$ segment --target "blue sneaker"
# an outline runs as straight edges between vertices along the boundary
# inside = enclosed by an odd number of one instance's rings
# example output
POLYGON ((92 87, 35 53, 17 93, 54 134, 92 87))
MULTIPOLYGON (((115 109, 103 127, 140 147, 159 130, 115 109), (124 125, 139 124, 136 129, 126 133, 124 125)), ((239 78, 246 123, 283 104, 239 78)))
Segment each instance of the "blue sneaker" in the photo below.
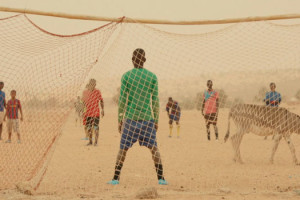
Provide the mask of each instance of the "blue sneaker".
POLYGON ((85 138, 80 139, 82 140, 89 140, 89 138, 85 137, 85 138))
POLYGON ((112 180, 108 182, 107 183, 107 184, 114 185, 118 185, 119 183, 119 181, 117 180, 112 180))
POLYGON ((168 185, 168 182, 166 180, 162 179, 161 178, 158 182, 159 185, 168 185))

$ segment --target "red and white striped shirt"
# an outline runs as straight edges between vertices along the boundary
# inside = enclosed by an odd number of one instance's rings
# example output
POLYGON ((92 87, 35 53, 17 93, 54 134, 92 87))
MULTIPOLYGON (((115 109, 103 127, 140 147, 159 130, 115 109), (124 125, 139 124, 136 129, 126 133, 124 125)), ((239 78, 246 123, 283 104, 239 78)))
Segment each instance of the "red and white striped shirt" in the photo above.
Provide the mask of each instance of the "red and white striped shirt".
POLYGON ((18 119, 18 111, 21 107, 21 105, 20 100, 16 99, 12 100, 14 99, 10 99, 7 103, 7 115, 9 119, 18 119))

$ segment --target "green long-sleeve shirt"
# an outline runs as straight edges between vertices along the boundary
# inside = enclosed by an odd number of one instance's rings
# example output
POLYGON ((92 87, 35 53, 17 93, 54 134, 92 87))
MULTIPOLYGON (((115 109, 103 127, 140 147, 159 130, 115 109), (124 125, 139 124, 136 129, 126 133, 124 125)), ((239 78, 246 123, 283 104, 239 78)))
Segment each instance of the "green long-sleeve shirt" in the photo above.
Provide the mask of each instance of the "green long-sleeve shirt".
POLYGON ((146 121, 153 120, 157 123, 159 118, 159 108, 158 87, 158 83, 156 75, 146 69, 140 68, 141 69, 135 68, 124 74, 121 80, 121 87, 119 100, 118 121, 121 122, 123 118, 135 120, 142 120, 146 121))

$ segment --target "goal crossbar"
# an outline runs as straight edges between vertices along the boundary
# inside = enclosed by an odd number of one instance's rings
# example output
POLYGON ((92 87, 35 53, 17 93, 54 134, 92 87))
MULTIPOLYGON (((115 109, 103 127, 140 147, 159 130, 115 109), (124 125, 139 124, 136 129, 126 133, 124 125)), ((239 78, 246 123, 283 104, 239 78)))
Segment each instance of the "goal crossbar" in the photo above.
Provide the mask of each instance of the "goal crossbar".
MULTIPOLYGON (((284 15, 259 16, 252 17, 238 18, 221 19, 211 20, 206 20, 184 21, 177 21, 163 20, 147 19, 143 19, 129 18, 123 17, 122 22, 127 23, 135 23, 154 24, 177 25, 198 25, 221 24, 236 23, 243 22, 264 21, 275 20, 298 19, 300 18, 300 14, 288 14, 284 15)), ((48 16, 62 18, 82 20, 107 21, 114 22, 119 22, 120 18, 103 17, 99 16, 86 15, 70 14, 58 12, 52 12, 42 11, 30 9, 25 9, 5 7, 0 7, 0 11, 5 12, 11 12, 29 14, 35 15, 48 16)))

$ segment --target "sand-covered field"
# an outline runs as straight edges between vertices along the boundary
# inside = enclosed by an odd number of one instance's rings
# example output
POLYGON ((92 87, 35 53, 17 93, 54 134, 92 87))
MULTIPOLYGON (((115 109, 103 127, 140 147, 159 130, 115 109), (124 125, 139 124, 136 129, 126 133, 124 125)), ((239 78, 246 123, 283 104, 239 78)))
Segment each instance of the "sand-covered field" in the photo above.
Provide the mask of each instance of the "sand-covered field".
MULTIPOLYGON (((273 142, 270 136, 267 141, 261 137, 251 134, 244 136, 241 147, 242 158, 245 164, 237 164, 232 161, 233 153, 231 142, 224 143, 223 139, 227 128, 227 118, 228 110, 223 108, 220 112, 219 123, 220 140, 216 141, 213 134, 212 141, 207 141, 204 121, 199 111, 183 111, 181 125, 181 133, 180 138, 174 137, 169 139, 168 134, 167 113, 161 112, 158 135, 158 143, 163 161, 165 177, 169 184, 168 186, 161 186, 157 184, 156 174, 149 150, 136 144, 128 153, 121 176, 120 185, 114 186, 105 184, 113 177, 114 165, 119 145, 120 136, 117 130, 117 109, 113 107, 105 110, 106 114, 101 123, 100 139, 98 147, 86 146, 86 141, 81 140, 84 135, 82 126, 76 126, 73 113, 70 116, 64 128, 46 173, 40 186, 33 197, 21 194, 16 190, 10 190, 0 191, 0 199, 85 199, 134 199, 138 190, 153 187, 157 188, 159 199, 264 199, 300 199, 300 166, 295 166, 292 162, 292 158, 287 144, 282 140, 279 146, 273 166, 268 162, 273 142)), ((292 135, 298 158, 300 159, 300 135, 292 135)), ((289 110, 299 114, 300 107, 294 107, 289 110)), ((231 134, 233 134, 235 129, 233 124, 231 134)))

